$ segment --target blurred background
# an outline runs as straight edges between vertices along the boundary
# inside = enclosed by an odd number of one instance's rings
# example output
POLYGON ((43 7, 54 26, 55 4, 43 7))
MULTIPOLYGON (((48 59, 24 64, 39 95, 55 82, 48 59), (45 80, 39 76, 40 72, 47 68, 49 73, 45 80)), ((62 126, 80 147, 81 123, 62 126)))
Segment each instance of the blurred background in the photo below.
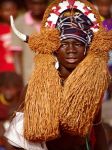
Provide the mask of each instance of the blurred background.
MULTIPOLYGON (((30 50, 27 45, 20 40, 15 36, 11 30, 9 18, 10 15, 13 15, 17 29, 23 33, 29 35, 34 32, 39 32, 40 30, 41 23, 45 9, 52 1, 53 0, 0 0, 0 150, 13 150, 13 149, 10 144, 7 143, 3 136, 5 131, 8 127, 10 123, 10 119, 14 113, 22 102, 21 93, 23 91, 24 87, 27 83, 32 70, 34 65, 33 62, 33 57, 34 55, 30 50)), ((102 101, 103 101, 102 118, 107 137, 108 143, 110 150, 112 150, 112 82, 111 80, 107 91, 105 91, 105 95, 102 101)), ((94 4, 95 8, 99 11, 101 17, 102 23, 104 26, 108 27, 109 30, 112 29, 112 0, 90 0, 90 2, 94 4)), ((112 54, 111 49, 109 53, 110 58, 108 64, 109 71, 111 76, 112 76, 112 54)))

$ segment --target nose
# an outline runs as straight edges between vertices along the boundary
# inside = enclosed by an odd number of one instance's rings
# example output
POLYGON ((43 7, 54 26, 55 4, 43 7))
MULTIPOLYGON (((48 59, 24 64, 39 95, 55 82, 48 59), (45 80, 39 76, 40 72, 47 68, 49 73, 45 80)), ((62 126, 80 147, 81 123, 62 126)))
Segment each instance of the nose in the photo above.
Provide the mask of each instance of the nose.
POLYGON ((75 47, 73 43, 69 43, 68 47, 66 51, 68 53, 76 53, 77 52, 75 47))

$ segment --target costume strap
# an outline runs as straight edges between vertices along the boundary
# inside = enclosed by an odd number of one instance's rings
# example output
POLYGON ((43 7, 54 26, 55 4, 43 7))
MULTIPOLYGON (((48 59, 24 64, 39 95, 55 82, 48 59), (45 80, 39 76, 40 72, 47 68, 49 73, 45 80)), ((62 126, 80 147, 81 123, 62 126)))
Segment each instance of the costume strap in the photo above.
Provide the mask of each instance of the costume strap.
POLYGON ((101 120, 97 123, 93 124, 93 126, 97 126, 101 124, 102 124, 102 120, 101 120))

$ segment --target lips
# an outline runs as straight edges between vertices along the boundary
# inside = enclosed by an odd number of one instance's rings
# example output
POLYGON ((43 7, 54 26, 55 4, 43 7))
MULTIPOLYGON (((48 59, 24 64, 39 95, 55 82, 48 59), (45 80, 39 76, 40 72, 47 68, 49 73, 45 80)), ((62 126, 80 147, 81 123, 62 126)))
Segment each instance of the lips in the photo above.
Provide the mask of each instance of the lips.
POLYGON ((75 63, 79 60, 76 58, 66 58, 66 61, 69 63, 75 63))

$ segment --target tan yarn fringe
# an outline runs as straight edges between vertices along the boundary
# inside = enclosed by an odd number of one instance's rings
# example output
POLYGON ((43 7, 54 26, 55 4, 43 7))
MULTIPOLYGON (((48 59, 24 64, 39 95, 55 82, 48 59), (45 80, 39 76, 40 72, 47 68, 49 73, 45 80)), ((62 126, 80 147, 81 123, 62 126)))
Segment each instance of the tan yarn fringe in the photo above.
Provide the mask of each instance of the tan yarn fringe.
POLYGON ((43 54, 48 54, 52 53, 57 50, 60 46, 60 44, 59 31, 56 29, 52 29, 46 28, 42 30, 40 31, 42 32, 33 34, 29 37, 29 39, 28 43, 30 48, 35 52, 37 52, 43 54))
MULTIPOLYGON (((77 67, 71 74, 68 78, 65 83, 63 94, 63 99, 61 100, 60 115, 60 119, 61 125, 65 131, 75 135, 84 136, 88 134, 92 126, 92 123, 98 110, 101 105, 101 100, 106 89, 108 85, 109 79, 109 74, 107 68, 107 59, 108 61, 107 51, 110 46, 112 46, 110 42, 109 41, 108 37, 102 37, 102 30, 100 30, 95 36, 91 46, 88 54, 86 57, 77 67)), ((105 36, 106 34, 108 32, 105 32, 105 36)))
POLYGON ((61 90, 60 79, 57 71, 54 66, 55 62, 55 58, 51 55, 45 54, 38 54, 35 59, 35 63, 36 63, 35 69, 32 75, 28 85, 28 88, 25 100, 24 113, 24 119, 25 117, 24 124, 24 134, 25 138, 31 141, 44 141, 55 138, 58 136, 59 136, 59 119, 58 115, 59 111, 59 107, 61 90))
POLYGON ((104 57, 106 52, 107 53, 110 49, 111 51, 112 45, 112 29, 111 31, 107 31, 106 29, 101 26, 100 30, 95 34, 92 42, 91 45, 90 51, 92 51, 96 53, 96 52, 100 54, 100 52, 101 50, 103 53, 101 53, 101 56, 102 58, 103 56, 102 54, 104 53, 104 54, 104 57))
POLYGON ((68 78, 65 84, 64 90, 63 93, 63 98, 61 104, 60 115, 60 119, 61 125, 65 131, 75 135, 84 136, 86 136, 89 132, 92 126, 93 121, 96 114, 101 103, 101 99, 103 96, 104 92, 107 87, 108 83, 108 79, 109 75, 108 76, 108 71, 106 71, 107 67, 105 61, 98 57, 94 55, 88 54, 88 55, 85 59, 77 68, 68 78))

